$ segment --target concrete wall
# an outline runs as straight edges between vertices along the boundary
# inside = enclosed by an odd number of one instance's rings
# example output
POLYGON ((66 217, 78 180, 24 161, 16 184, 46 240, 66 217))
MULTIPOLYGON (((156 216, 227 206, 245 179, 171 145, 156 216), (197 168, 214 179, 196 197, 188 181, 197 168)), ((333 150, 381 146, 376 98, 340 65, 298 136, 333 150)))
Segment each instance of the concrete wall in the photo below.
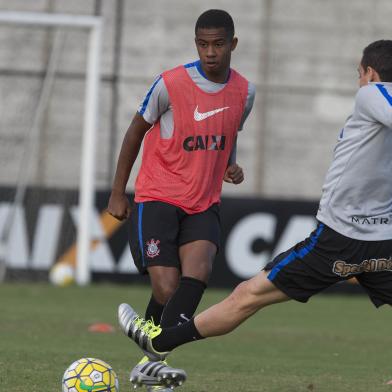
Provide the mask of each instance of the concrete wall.
MULTIPOLYGON (((388 0, 246 0, 242 1, 170 0, 103 0, 0 0, 0 11, 10 10, 103 15, 105 21, 97 162, 97 183, 99 188, 109 188, 117 157, 125 130, 151 82, 164 69, 195 60, 197 56, 193 41, 195 19, 207 8, 224 8, 231 13, 235 21, 239 45, 233 56, 233 66, 257 85, 257 96, 254 109, 239 139, 238 162, 245 168, 246 182, 239 187, 224 185, 224 192, 269 197, 311 199, 319 197, 324 177, 332 156, 332 151, 337 135, 350 111, 357 86, 356 69, 363 47, 374 40, 389 37, 392 2, 388 0)), ((5 27, 0 25, 0 184, 14 185, 20 168, 32 167, 31 184, 49 186, 77 187, 79 179, 80 149, 84 95, 84 76, 87 42, 85 32, 67 30, 51 101, 44 118, 34 163, 27 162, 22 142, 32 120, 45 69, 52 46, 53 32, 37 28, 5 27)), ((132 189, 138 161, 129 184, 132 189)))

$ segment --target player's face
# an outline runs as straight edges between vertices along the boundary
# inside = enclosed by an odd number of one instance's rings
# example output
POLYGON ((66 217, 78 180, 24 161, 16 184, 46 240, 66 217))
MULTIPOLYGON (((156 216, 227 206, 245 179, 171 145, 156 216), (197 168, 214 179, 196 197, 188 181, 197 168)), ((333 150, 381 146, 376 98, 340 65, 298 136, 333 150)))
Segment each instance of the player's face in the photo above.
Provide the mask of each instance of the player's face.
POLYGON ((208 78, 213 81, 222 83, 226 81, 230 67, 231 53, 235 48, 238 41, 236 37, 232 39, 228 37, 225 28, 201 28, 197 30, 195 40, 197 49, 203 70, 208 78))

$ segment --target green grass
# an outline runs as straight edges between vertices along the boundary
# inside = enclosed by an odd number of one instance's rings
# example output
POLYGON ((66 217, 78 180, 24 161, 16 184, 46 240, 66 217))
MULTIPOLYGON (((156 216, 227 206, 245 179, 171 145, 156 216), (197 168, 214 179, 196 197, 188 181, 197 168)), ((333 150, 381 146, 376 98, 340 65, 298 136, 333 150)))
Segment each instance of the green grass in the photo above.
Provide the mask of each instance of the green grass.
MULTIPOLYGON (((306 305, 293 302, 273 306, 258 313, 230 335, 198 342, 181 347, 170 356, 172 366, 184 367, 188 374, 188 381, 177 392, 245 391, 250 392, 345 392, 392 391, 392 385, 385 385, 392 377, 392 313, 390 307, 374 308, 365 296, 317 296, 306 305)), ((97 357, 111 364, 119 376, 121 391, 131 391, 127 373, 141 357, 140 350, 117 329, 116 313, 118 304, 127 301, 143 314, 149 293, 148 288, 137 286, 96 285, 86 288, 73 287, 62 289, 42 284, 14 284, 0 284, 0 390, 15 392, 45 392, 60 391, 62 374, 70 363, 81 357, 97 357), (87 332, 88 325, 96 322, 104 322, 116 325, 116 332, 111 334, 100 334, 87 332)), ((228 291, 208 290, 200 308, 213 304, 226 295, 228 291)))

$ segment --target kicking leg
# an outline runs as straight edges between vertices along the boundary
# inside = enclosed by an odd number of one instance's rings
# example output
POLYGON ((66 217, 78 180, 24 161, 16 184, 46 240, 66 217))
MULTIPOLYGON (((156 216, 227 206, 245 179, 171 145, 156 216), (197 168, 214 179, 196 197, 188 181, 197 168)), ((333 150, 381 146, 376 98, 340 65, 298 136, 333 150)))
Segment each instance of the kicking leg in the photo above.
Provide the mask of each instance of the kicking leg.
POLYGON ((262 308, 272 304, 286 301, 290 299, 289 297, 271 283, 267 277, 267 272, 263 271, 249 280, 241 283, 235 289, 229 296, 219 303, 214 305, 198 315, 193 319, 178 328, 163 329, 161 333, 157 335, 153 342, 154 349, 159 352, 168 352, 182 344, 208 337, 223 335, 228 333, 236 328, 249 317, 262 308))
POLYGON ((266 272, 262 271, 253 278, 240 284, 226 299, 202 312, 193 319, 177 327, 163 329, 146 325, 145 321, 139 318, 136 312, 127 303, 119 306, 119 321, 125 333, 142 348, 148 351, 151 356, 158 358, 165 358, 171 350, 185 343, 208 337, 222 335, 230 332, 258 310, 269 305, 290 300, 288 296, 278 289, 268 280, 266 272))
POLYGON ((201 336, 206 337, 216 336, 226 334, 233 330, 249 317, 262 308, 272 304, 286 301, 290 299, 287 295, 273 285, 267 278, 267 272, 263 271, 248 281, 241 282, 228 297, 219 303, 209 308, 195 317, 194 322, 197 330, 201 336))

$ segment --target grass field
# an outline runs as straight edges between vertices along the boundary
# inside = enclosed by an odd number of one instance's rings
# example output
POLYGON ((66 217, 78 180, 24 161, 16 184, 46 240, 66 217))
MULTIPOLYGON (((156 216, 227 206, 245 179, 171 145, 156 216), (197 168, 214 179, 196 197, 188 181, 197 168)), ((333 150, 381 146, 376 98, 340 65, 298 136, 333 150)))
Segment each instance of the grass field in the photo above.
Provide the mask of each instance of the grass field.
MULTIPOLYGON (((292 302, 274 306, 260 312, 228 336, 206 340, 181 347, 170 357, 171 365, 186 368, 189 380, 177 392, 243 391, 256 392, 349 392, 392 392, 392 385, 385 385, 392 377, 392 312, 390 307, 382 307, 377 311, 365 296, 318 296, 305 305, 292 302)), ((42 284, 7 284, 0 285, 0 391, 25 392, 52 392, 61 390, 61 378, 66 367, 76 359, 88 356, 103 359, 113 366, 119 377, 121 391, 131 391, 127 374, 141 356, 139 349, 118 330, 116 318, 117 305, 127 300, 142 314, 149 294, 148 288, 137 286, 94 285, 87 288, 72 287, 61 289, 42 284), (107 334, 88 332, 88 326, 96 322, 110 323, 116 327, 116 332, 107 334)), ((226 296, 227 291, 209 290, 202 303, 201 309, 226 296)))

